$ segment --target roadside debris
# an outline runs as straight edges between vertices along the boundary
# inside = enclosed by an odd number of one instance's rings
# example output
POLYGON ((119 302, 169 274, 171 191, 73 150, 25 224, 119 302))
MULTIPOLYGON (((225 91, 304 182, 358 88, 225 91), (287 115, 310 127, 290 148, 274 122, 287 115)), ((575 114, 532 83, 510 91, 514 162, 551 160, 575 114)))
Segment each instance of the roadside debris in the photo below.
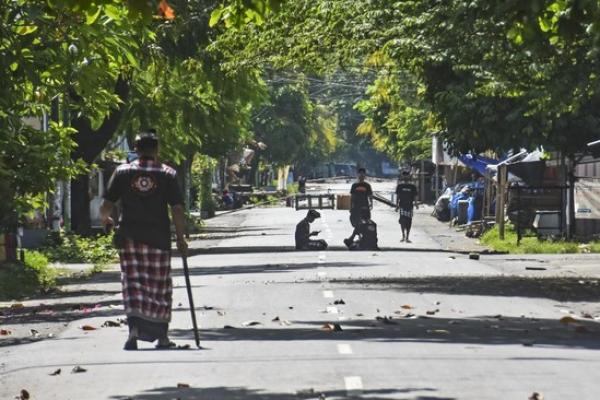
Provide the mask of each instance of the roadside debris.
POLYGON ((392 317, 385 316, 381 317, 382 316, 376 316, 376 320, 381 322, 385 324, 397 324, 395 323, 397 322, 393 321, 392 317))
POLYGON ((61 370, 60 368, 56 370, 50 374, 48 375, 52 376, 56 376, 61 374, 61 370))
POLYGON ((443 329, 433 329, 431 330, 427 330, 427 333, 440 334, 450 334, 450 331, 443 329))
POLYGON ((84 373, 88 370, 80 366, 76 366, 72 369, 71 373, 84 373))
POLYGON ((186 383, 177 383, 177 388, 190 388, 190 385, 186 383))
POLYGON ((342 305, 346 304, 343 299, 339 299, 334 301, 334 305, 342 305))
POLYGON ((83 325, 79 327, 81 328, 80 329, 84 330, 85 331, 91 331, 96 330, 98 329, 90 325, 83 325))
POLYGON ((121 326, 121 322, 119 321, 106 320, 101 326, 102 327, 119 327, 121 326))
POLYGON ((542 394, 538 392, 533 392, 531 396, 530 396, 528 400, 542 400, 544 399, 543 394, 542 394))
POLYGON ((30 395, 28 391, 24 389, 22 389, 20 393, 20 396, 17 396, 16 399, 21 400, 28 400, 30 399, 30 395))
POLYGON ((429 315, 434 315, 440 311, 439 309, 434 309, 436 310, 430 310, 426 311, 426 314, 429 315))
POLYGON ((537 270, 541 271, 543 270, 547 270, 547 268, 541 267, 527 267, 524 269, 529 270, 537 270))
POLYGON ((246 327, 252 326, 261 325, 261 323, 257 321, 247 321, 242 323, 242 325, 246 327))
POLYGON ((334 332, 341 331, 343 330, 339 324, 329 323, 325 324, 324 324, 321 329, 327 331, 332 331, 334 332))
POLYGON ((0 329, 0 336, 8 336, 12 334, 12 331, 4 329, 0 329))

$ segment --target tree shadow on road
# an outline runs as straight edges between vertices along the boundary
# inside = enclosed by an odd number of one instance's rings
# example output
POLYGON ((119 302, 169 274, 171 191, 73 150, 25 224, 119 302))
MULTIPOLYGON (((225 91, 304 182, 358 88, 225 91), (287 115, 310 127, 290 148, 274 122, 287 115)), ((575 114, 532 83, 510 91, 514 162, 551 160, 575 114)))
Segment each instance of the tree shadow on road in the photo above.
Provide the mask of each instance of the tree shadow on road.
MULTIPOLYGON (((253 327, 235 326, 219 328, 201 329, 200 333, 203 341, 317 341, 324 340, 347 341, 366 341, 408 343, 414 342, 429 343, 452 343, 472 345, 495 345, 550 346, 570 348, 600 349, 599 333, 600 325, 592 321, 580 321, 576 324, 561 324, 560 320, 490 316, 468 318, 406 317, 379 316, 372 319, 354 319, 341 322, 333 319, 330 324, 339 324, 342 330, 334 331, 325 326, 326 321, 292 321, 290 326, 282 326, 274 322, 267 322, 253 327)), ((170 335, 177 339, 193 340, 192 330, 171 330, 170 335)))
POLYGON ((119 396, 112 396, 111 399, 124 400, 169 400, 176 399, 199 400, 292 400, 325 398, 330 400, 341 399, 367 398, 373 400, 395 399, 418 400, 455 400, 454 398, 425 395, 413 397, 410 393, 427 392, 432 392, 437 390, 432 388, 375 389, 371 390, 363 390, 360 395, 354 395, 341 390, 327 390, 321 391, 314 389, 309 389, 295 393, 281 393, 238 387, 181 388, 175 387, 164 387, 149 390, 134 396, 127 395, 119 396), (403 397, 407 395, 412 397, 403 397))
POLYGON ((543 298, 566 302, 600 301, 600 285, 597 281, 574 277, 529 277, 504 275, 500 276, 467 275, 457 276, 444 276, 407 277, 397 278, 378 278, 354 280, 331 280, 332 283, 355 285, 357 290, 392 290, 401 292, 434 293, 457 295, 466 295, 512 297, 543 298))

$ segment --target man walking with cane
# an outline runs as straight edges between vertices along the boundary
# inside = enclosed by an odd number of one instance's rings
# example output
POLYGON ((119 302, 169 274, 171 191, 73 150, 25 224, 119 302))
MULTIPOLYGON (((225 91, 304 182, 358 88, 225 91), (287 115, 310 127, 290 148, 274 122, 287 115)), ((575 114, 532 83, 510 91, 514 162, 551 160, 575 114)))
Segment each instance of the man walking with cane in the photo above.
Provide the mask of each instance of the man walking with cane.
POLYGON ((120 200, 122 209, 118 230, 115 234, 115 243, 119 250, 121 268, 123 300, 129 328, 129 337, 124 346, 124 350, 137 350, 137 340, 152 342, 158 340, 157 349, 170 349, 178 347, 168 338, 168 325, 171 319, 172 302, 171 255, 171 236, 168 210, 170 206, 176 233, 178 250, 185 256, 187 252, 187 244, 184 237, 185 221, 183 198, 176 177, 176 171, 157 161, 159 144, 156 136, 151 133, 142 133, 135 138, 135 149, 139 158, 133 162, 119 166, 111 178, 100 211, 103 225, 108 228, 115 226, 111 216, 115 203, 120 200))

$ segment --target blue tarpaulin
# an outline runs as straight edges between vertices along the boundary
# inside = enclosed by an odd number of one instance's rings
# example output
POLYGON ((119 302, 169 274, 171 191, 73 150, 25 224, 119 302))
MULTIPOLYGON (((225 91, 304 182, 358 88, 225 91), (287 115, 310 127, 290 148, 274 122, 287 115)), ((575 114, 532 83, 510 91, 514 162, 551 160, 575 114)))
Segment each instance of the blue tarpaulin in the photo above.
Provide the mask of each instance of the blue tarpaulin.
POLYGON ((465 155, 459 155, 458 158, 463 164, 469 168, 476 170, 480 174, 484 176, 487 165, 491 164, 494 165, 499 163, 501 161, 478 155, 467 154, 465 155))

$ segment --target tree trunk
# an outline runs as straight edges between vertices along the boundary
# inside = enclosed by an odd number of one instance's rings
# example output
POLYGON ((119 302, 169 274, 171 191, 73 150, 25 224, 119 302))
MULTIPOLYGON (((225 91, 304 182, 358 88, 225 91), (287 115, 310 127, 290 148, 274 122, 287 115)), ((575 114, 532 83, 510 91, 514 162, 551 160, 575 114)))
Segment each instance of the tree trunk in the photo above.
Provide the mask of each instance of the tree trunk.
MULTIPOLYGON (((83 116, 71 120, 71 126, 77 130, 74 139, 77 144, 77 148, 71 155, 72 160, 82 160, 89 165, 95 161, 113 137, 119 126, 126 104, 130 88, 129 83, 124 76, 119 76, 115 86, 115 92, 122 101, 117 108, 113 108, 107 116, 101 126, 96 130, 92 129, 91 122, 87 117, 83 116)), ((71 230, 80 235, 89 235, 91 231, 91 225, 89 189, 89 182, 87 174, 76 177, 71 183, 71 196, 72 219, 71 230)), ((72 99, 82 101, 77 95, 72 95, 72 99)))

